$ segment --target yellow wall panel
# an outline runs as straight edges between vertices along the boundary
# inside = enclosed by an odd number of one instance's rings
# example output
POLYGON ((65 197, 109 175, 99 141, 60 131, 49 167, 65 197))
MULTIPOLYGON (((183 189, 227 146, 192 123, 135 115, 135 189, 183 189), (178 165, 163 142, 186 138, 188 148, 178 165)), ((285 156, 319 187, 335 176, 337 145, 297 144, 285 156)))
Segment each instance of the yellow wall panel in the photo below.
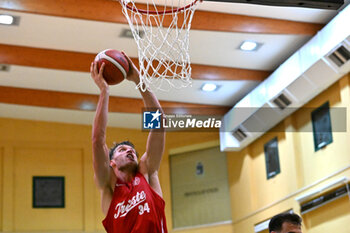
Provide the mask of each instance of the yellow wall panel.
POLYGON ((13 150, 11 146, 12 145, 4 145, 3 150, 3 178, 2 183, 3 183, 2 206, 2 225, 3 231, 12 231, 13 229, 13 219, 14 213, 13 209, 14 201, 14 194, 13 189, 14 191, 13 182, 14 177, 13 164, 13 150))
POLYGON ((350 219, 350 209, 349 196, 346 196, 339 199, 329 203, 326 205, 307 213, 303 217, 305 226, 307 229, 307 233, 323 233, 327 232, 346 233, 350 231, 349 225, 350 219))
POLYGON ((55 142, 58 146, 61 141, 68 144, 77 143, 85 143, 91 141, 91 126, 58 123, 23 120, 10 119, 6 118, 1 118, 0 121, 1 128, 0 139, 1 141, 14 142, 55 142))
POLYGON ((2 216, 3 210, 3 149, 4 148, 0 147, 0 230, 1 232, 3 228, 2 225, 2 220, 3 214, 2 216))
POLYGON ((27 231, 62 230, 83 230, 83 186, 82 149, 63 149, 58 147, 48 148, 35 148, 21 147, 15 149, 15 177, 14 181, 15 195, 14 212, 15 214, 14 223, 16 231, 27 231), (32 208, 33 189, 32 176, 65 176, 65 208, 32 208))
POLYGON ((250 148, 252 160, 252 166, 251 175, 253 179, 253 185, 255 188, 255 192, 251 194, 254 199, 256 204, 255 208, 258 209, 286 196, 297 189, 297 185, 295 161, 295 156, 292 152, 292 150, 286 140, 284 125, 281 124, 275 128, 276 133, 268 133, 252 144, 250 148), (264 150, 264 145, 269 141, 277 136, 280 168, 281 172, 275 176, 267 180, 265 161, 266 162, 264 150), (277 190, 279 191, 272 191, 277 190))
POLYGON ((231 199, 232 218, 234 221, 248 214, 253 211, 253 199, 251 194, 254 193, 254 188, 252 185, 251 169, 252 161, 246 149, 241 152, 231 152, 227 153, 228 169, 229 173, 228 174, 229 178, 231 199))
MULTIPOLYGON (((304 178, 304 185, 307 185, 325 176, 325 174, 330 174, 344 167, 345 165, 350 164, 350 153, 349 132, 333 132, 333 142, 320 150, 315 152, 313 138, 311 116, 311 111, 320 106, 328 100, 330 104, 330 108, 335 107, 343 107, 341 96, 341 91, 339 83, 336 83, 316 98, 306 105, 306 107, 298 111, 295 115, 296 128, 300 133, 297 134, 301 157, 300 164, 303 170, 304 178)), ((336 124, 335 119, 331 114, 331 119, 332 125, 336 124)))

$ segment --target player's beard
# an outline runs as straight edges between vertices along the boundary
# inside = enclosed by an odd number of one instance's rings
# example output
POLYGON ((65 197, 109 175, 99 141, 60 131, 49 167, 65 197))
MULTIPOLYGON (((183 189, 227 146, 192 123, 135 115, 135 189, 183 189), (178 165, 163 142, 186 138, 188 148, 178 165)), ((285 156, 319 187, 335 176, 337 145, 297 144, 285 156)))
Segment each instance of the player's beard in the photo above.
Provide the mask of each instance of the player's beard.
POLYGON ((133 162, 130 166, 130 171, 134 174, 136 174, 139 168, 138 163, 137 162, 133 162))
POLYGON ((136 174, 139 168, 139 166, 137 162, 135 161, 131 161, 129 162, 124 165, 120 167, 119 168, 120 171, 128 172, 132 172, 130 173, 136 174))

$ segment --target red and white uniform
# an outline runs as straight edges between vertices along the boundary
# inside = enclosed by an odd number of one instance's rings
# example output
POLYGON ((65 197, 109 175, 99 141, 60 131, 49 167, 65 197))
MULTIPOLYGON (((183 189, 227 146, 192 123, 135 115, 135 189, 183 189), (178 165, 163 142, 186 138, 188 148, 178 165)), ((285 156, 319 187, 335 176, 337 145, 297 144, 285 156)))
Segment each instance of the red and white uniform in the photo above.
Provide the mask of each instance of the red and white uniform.
POLYGON ((129 183, 117 183, 114 191, 113 198, 106 217, 103 221, 103 225, 108 233, 167 233, 164 208, 165 210, 165 202, 151 187, 141 173, 137 173, 134 179, 129 183))

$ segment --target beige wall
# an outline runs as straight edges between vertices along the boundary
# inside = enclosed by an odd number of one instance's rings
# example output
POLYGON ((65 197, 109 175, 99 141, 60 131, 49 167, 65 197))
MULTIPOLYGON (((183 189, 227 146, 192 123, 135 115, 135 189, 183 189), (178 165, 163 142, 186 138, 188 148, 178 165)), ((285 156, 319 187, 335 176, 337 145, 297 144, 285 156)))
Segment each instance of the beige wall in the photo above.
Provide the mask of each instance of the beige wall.
POLYGON ((304 223, 307 229, 308 229, 307 233, 335 232, 345 233, 349 232, 350 207, 349 201, 349 197, 343 197, 330 203, 325 206, 319 208, 318 210, 307 213, 304 217, 304 223))
POLYGON ((170 158, 171 160, 172 186, 174 189, 172 193, 173 213, 172 219, 177 228, 182 227, 211 224, 214 223, 231 221, 230 201, 230 197, 228 187, 226 154, 221 152, 219 146, 217 146, 175 154, 172 154, 170 158), (204 190, 216 188, 216 192, 212 192, 199 195, 186 196, 184 193, 204 190), (195 174, 195 169, 198 162, 201 162, 204 168, 204 173, 200 175, 195 174))
POLYGON ((94 194, 94 188, 92 180, 91 159, 89 136, 90 127, 85 127, 65 124, 61 124, 27 121, 8 119, 0 119, 1 130, 0 139, 0 148, 4 148, 2 172, 3 178, 2 204, 0 210, 2 218, 2 231, 33 231, 54 230, 58 231, 73 230, 94 230, 94 210, 90 204, 96 198, 94 194), (66 192, 66 207, 63 209, 32 209, 32 176, 65 176, 66 192))
MULTIPOLYGON (((313 138, 307 133, 302 133, 296 134, 296 138, 300 159, 300 165, 302 169, 303 177, 303 182, 305 185, 313 182, 321 178, 326 174, 336 171, 345 165, 350 163, 350 157, 349 133, 333 133, 333 142, 323 149, 316 152, 314 150, 313 138), (318 169, 322 167, 326 168, 326 170, 322 169, 318 169)), ((298 111, 295 115, 294 120, 296 129, 300 131, 312 128, 310 121, 306 118, 310 115, 310 108, 319 106, 327 101, 329 101, 331 107, 350 107, 349 102, 349 91, 348 78, 344 78, 339 82, 332 86, 312 101, 306 105, 309 108, 303 111, 298 111)), ((332 125, 336 125, 335 116, 331 114, 332 125)))
POLYGON ((26 231, 65 230, 83 230, 83 222, 84 218, 83 207, 83 187, 84 183, 83 174, 83 154, 81 149, 77 148, 62 148, 62 146, 52 145, 46 148, 38 147, 31 145, 21 145, 20 148, 15 148, 14 153, 14 201, 14 225, 16 231, 26 231), (32 176, 65 176, 65 188, 66 192, 65 199, 65 208, 52 209, 32 208, 32 195, 28 195, 32 188, 32 176), (51 223, 46 225, 42 223, 51 223))

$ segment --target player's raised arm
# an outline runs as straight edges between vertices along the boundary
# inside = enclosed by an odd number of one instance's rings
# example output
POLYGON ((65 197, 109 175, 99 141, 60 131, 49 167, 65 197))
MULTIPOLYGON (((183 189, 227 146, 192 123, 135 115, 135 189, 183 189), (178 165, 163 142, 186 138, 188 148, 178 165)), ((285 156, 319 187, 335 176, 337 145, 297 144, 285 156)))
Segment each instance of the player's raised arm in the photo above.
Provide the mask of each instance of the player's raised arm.
POLYGON ((106 144, 106 133, 108 112, 109 96, 109 86, 102 77, 102 73, 104 68, 104 64, 103 63, 99 71, 96 62, 93 62, 90 69, 93 80, 100 90, 100 94, 98 102, 92 130, 93 163, 96 184, 100 190, 102 195, 102 209, 104 213, 107 213, 110 201, 112 197, 112 190, 110 186, 111 168, 110 170, 109 163, 108 148, 106 144))
MULTIPOLYGON (((156 176, 159 169, 162 156, 164 152, 165 138, 165 133, 164 129, 158 129, 154 130, 151 130, 148 137, 147 143, 146 150, 145 154, 141 157, 141 162, 145 161, 146 163, 148 176, 151 177, 154 173, 156 176)), ((145 107, 153 111, 159 109, 159 113, 163 114, 162 108, 158 100, 152 91, 146 88, 140 88, 139 89, 143 99, 145 107)), ((127 79, 131 81, 135 82, 136 85, 139 84, 140 79, 139 74, 137 69, 130 59, 124 54, 128 59, 130 66, 130 70, 127 79)), ((141 85, 145 85, 144 83, 141 85)))

